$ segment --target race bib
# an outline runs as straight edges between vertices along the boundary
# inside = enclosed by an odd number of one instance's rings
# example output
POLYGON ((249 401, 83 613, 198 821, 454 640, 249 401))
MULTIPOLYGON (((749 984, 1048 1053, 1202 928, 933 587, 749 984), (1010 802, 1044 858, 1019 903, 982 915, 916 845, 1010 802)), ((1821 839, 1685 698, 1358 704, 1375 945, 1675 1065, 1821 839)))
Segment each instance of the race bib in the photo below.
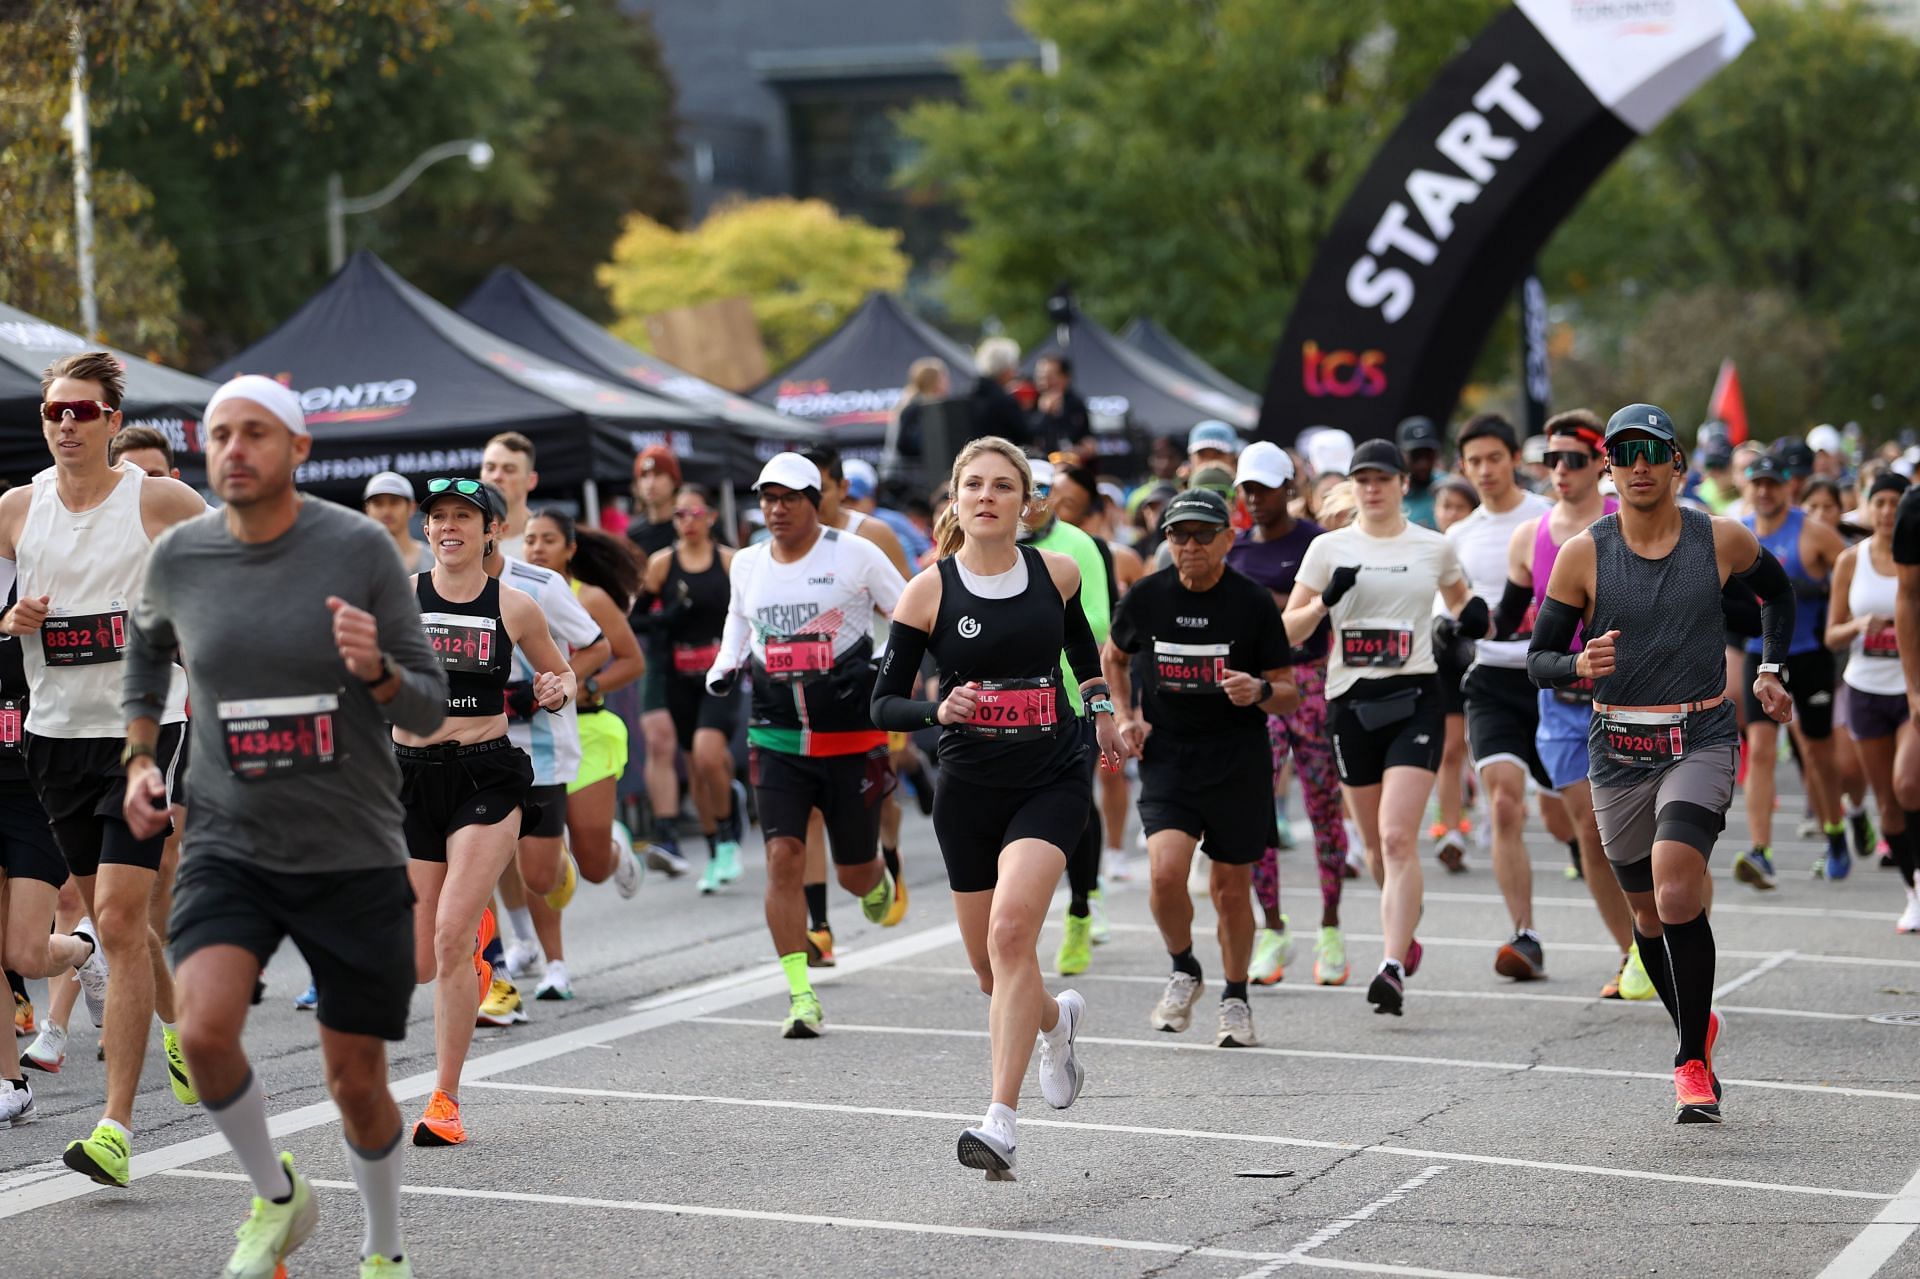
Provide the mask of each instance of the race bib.
POLYGON ((1413 632, 1409 627, 1389 622, 1357 622, 1340 628, 1339 635, 1343 664, 1349 667, 1373 667, 1396 668, 1403 666, 1412 658, 1413 632))
POLYGON ((1156 640, 1154 644, 1155 673, 1157 685, 1161 691, 1187 693, 1218 691, 1228 669, 1229 644, 1184 644, 1156 640))
POLYGON ((1862 656, 1886 659, 1893 659, 1899 657, 1896 628, 1890 625, 1862 635, 1862 656))
POLYGON ((335 725, 339 698, 334 694, 221 701, 216 706, 231 772, 243 782, 281 778, 333 769, 339 762, 335 725))
POLYGON ((1004 739, 1029 739, 1053 735, 1058 729, 1058 692, 1049 680, 1014 680, 1010 681, 983 681, 977 691, 978 700, 973 715, 963 726, 971 735, 1004 739))
POLYGON ((1683 712, 1617 710, 1595 714, 1603 750, 1610 760, 1620 764, 1642 767, 1663 766, 1683 757, 1685 747, 1684 724, 1686 717, 1683 712))
POLYGON ((505 658, 503 638, 499 633, 497 618, 434 612, 422 612, 421 617, 423 629, 433 649, 447 670, 476 674, 497 674, 500 668, 497 663, 505 658))
POLYGON ((1566 687, 1554 687, 1553 692, 1554 700, 1560 704, 1579 707, 1590 707, 1593 699, 1593 682, 1591 678, 1582 677, 1566 687))
POLYGON ((696 646, 676 644, 672 650, 672 666, 675 674, 688 675, 704 674, 718 657, 720 645, 716 642, 708 645, 696 646))
POLYGON ((96 614, 50 616, 42 623, 41 634, 44 662, 49 667, 73 667, 121 661, 127 640, 127 610, 120 609, 96 614))
POLYGON ((0 698, 0 756, 19 757, 23 752, 23 724, 27 706, 27 698, 0 698))
POLYGON ((765 643, 764 667, 770 679, 780 683, 811 682, 831 672, 834 659, 831 636, 816 634, 801 634, 787 637, 769 637, 765 643))

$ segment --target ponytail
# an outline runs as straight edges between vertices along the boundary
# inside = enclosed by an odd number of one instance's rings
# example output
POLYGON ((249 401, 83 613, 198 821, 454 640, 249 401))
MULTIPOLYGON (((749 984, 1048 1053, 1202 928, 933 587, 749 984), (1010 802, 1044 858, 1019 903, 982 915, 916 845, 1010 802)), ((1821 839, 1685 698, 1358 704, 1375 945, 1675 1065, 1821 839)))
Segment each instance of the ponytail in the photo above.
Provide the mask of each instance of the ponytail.
POLYGON ((933 536, 937 552, 937 558, 944 559, 956 554, 965 542, 965 536, 960 527, 957 511, 957 499, 950 498, 947 506, 943 508, 935 522, 933 536))

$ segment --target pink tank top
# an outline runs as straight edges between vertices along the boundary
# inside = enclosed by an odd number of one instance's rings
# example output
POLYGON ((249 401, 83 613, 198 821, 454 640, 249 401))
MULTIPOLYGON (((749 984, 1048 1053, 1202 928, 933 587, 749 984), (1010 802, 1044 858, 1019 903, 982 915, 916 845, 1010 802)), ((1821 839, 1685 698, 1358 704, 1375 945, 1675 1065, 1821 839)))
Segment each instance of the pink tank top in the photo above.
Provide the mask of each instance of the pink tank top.
MULTIPOLYGON (((1538 523, 1534 544, 1532 562, 1532 584, 1535 614, 1544 601, 1550 577, 1560 546, 1551 540, 1549 516, 1542 516, 1538 523)), ((1604 499, 1603 516, 1617 512, 1620 506, 1617 498, 1610 496, 1604 499)), ((1570 651, 1579 651, 1583 646, 1578 626, 1570 651)))

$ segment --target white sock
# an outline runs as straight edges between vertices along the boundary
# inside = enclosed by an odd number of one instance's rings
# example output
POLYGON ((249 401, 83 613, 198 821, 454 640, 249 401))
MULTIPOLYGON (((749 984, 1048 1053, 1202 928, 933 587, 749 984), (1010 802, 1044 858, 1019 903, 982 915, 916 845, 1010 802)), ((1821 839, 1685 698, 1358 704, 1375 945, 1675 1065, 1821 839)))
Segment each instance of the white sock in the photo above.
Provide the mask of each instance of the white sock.
POLYGON ((102 1117, 97 1126, 106 1126, 117 1132, 125 1139, 131 1140, 131 1130, 127 1126, 109 1118, 102 1117))
POLYGON ((528 944, 537 944, 537 936, 529 908, 523 907, 511 909, 507 912, 512 929, 520 942, 528 944))
POLYGON ((366 1226, 361 1252, 362 1259, 378 1255, 396 1259, 405 1254, 400 1225, 400 1194, 404 1123, 382 1151, 370 1152, 359 1149, 349 1139, 344 1139, 352 1175, 362 1199, 366 1226))
POLYGON ((1054 1047, 1060 1047, 1066 1042, 1069 1029, 1069 1022, 1062 1008, 1058 1014, 1055 1027, 1050 1030, 1042 1030, 1041 1035, 1054 1047))
POLYGON ((1014 1110, 996 1101, 988 1106, 985 1118, 985 1125, 1000 1130, 1009 1138, 1013 1136, 1017 1121, 1017 1115, 1014 1110))
POLYGON ((223 1101, 204 1100, 204 1108, 216 1127, 227 1140, 252 1182, 257 1196, 271 1201, 285 1198, 292 1193, 292 1187, 284 1166, 274 1150, 267 1124, 264 1093, 255 1074, 250 1070, 245 1082, 233 1096, 223 1101))
POLYGON ((557 987, 568 985, 568 975, 565 960, 552 960, 545 963, 544 978, 547 984, 557 987))

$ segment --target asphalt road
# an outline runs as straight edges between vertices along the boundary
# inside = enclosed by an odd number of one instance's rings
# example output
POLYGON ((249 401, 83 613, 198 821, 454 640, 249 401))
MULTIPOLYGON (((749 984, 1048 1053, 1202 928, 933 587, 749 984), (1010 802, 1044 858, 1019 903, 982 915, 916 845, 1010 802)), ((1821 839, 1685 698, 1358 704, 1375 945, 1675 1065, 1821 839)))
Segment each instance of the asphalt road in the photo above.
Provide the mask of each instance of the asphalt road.
MULTIPOLYGON (((993 1185, 954 1162, 954 1139, 986 1103, 985 1011, 954 933, 932 832, 912 815, 905 844, 913 907, 899 930, 869 928, 851 897, 833 898, 842 964, 821 987, 829 1033, 812 1043, 777 1038, 785 990, 766 953, 758 867, 724 896, 701 899, 691 881, 651 876, 636 902, 585 887, 568 915, 576 1002, 533 1005, 532 1025, 478 1032, 464 1090, 468 1146, 406 1152, 406 1231, 420 1276, 1270 1275, 1297 1268, 1403 1275, 1891 1276, 1920 1274, 1919 1025, 1875 1024, 1871 1015, 1920 1011, 1920 940, 1893 933, 1902 894, 1895 874, 1867 866, 1839 885, 1811 880, 1812 844, 1782 843, 1782 888, 1765 896, 1730 880, 1738 817, 1716 857, 1726 1124, 1679 1127, 1671 1123, 1671 1030, 1657 1006, 1592 998, 1616 961, 1581 885, 1561 878, 1564 853, 1534 838, 1537 909, 1551 979, 1519 987, 1492 973, 1493 950, 1509 929, 1484 857, 1458 878, 1429 865, 1424 961, 1401 1019, 1373 1016, 1362 992, 1378 954, 1377 896, 1368 881, 1347 881, 1352 983, 1315 988, 1304 927, 1286 981, 1253 996, 1261 1049, 1212 1048, 1211 1005, 1219 984, 1204 901, 1198 921, 1210 995, 1187 1035, 1156 1034, 1147 1022, 1167 965, 1139 883, 1109 894, 1114 933, 1084 977, 1086 1093, 1070 1112, 1048 1111, 1033 1088, 1021 1115, 1019 1181, 993 1185)), ((250 1193, 205 1117, 173 1102, 154 1044, 137 1113, 133 1188, 108 1192, 58 1170, 57 1152, 95 1118, 102 1081, 82 1010, 65 1072, 37 1078, 40 1120, 0 1134, 0 1254, 19 1277, 217 1275, 250 1193)), ((306 974, 290 947, 277 958, 247 1036, 283 1145, 322 1188, 322 1225, 289 1267, 291 1276, 352 1274, 361 1227, 308 1016, 289 1007, 306 974)), ((431 1001, 422 993, 392 1073, 410 1119, 431 1087, 431 1001)), ((1318 910, 1310 854, 1300 850, 1282 861, 1286 906, 1298 924, 1318 910)))

